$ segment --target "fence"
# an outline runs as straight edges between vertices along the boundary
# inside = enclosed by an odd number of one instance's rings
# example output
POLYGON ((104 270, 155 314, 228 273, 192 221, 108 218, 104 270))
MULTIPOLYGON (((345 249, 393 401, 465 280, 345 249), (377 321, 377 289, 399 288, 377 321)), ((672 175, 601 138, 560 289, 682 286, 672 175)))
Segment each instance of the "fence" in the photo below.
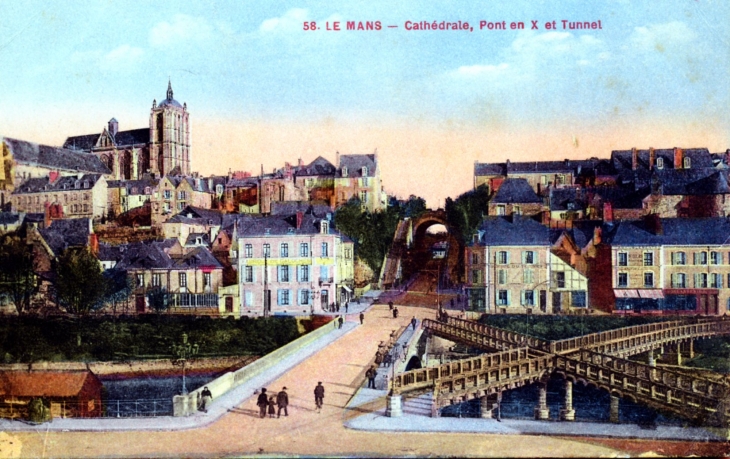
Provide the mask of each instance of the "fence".
MULTIPOLYGON (((142 417, 169 416, 173 414, 173 400, 167 399, 108 400, 100 400, 96 399, 81 401, 51 401, 45 406, 50 410, 51 418, 73 418, 82 417, 87 418, 91 417, 98 418, 119 418, 142 417)), ((17 401, 11 404, 5 403, 0 408, 0 417, 12 419, 28 419, 29 415, 28 410, 28 401, 17 401)))

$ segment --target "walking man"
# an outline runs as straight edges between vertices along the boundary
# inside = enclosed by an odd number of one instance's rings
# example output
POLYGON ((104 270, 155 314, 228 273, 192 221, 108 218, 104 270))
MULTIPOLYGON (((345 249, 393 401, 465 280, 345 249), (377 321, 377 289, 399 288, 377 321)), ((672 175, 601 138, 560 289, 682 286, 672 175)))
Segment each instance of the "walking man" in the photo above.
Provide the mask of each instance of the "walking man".
POLYGON ((414 331, 416 329, 417 321, 416 317, 414 315, 411 321, 411 325, 414 331))
POLYGON ((323 404, 323 400, 325 392, 325 388, 322 386, 322 382, 318 382, 318 385, 314 388, 315 403, 317 410, 318 414, 321 410, 323 404))
POLYGON ((260 413, 260 418, 265 418, 266 416, 267 409, 268 405, 268 398, 266 394, 266 388, 262 388, 261 392, 258 397, 257 402, 258 407, 259 405, 260 413))
POLYGON ((368 378, 368 388, 372 388, 375 389, 375 380, 377 373, 377 372, 374 366, 370 367, 366 373, 366 377, 368 378))
POLYGON ((201 393, 201 405, 200 409, 204 412, 207 413, 209 407, 211 402, 212 402, 212 394, 210 390, 209 390, 207 386, 205 386, 201 393))
POLYGON ((360 321, 361 325, 364 323, 364 314, 362 311, 359 316, 360 321))
POLYGON ((343 321, 343 317, 339 317, 338 322, 338 328, 341 329, 343 325, 344 319, 343 321))
POLYGON ((288 416, 288 395, 286 391, 288 387, 284 387, 277 395, 276 399, 278 408, 277 418, 279 418, 283 409, 285 416, 288 416))

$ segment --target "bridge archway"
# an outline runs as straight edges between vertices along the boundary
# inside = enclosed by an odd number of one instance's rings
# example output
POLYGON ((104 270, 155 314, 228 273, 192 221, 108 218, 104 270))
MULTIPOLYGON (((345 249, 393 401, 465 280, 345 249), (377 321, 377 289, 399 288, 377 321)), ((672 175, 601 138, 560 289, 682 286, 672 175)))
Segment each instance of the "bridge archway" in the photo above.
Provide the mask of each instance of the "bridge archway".
POLYGON ((408 362, 406 366, 405 371, 408 371, 416 369, 420 369, 422 368, 422 364, 420 358, 417 356, 412 356, 408 362))

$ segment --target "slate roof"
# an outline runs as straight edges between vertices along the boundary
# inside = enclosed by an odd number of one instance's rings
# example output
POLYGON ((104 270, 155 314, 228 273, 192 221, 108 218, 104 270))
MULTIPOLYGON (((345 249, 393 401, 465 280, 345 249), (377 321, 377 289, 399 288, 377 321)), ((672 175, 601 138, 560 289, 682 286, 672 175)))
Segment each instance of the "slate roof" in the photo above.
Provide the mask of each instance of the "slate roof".
POLYGON ((298 176, 333 176, 336 171, 336 167, 326 159, 319 155, 314 161, 307 165, 298 169, 294 174, 298 176))
POLYGON ((14 160, 19 163, 24 164, 36 165, 48 168, 69 171, 89 172, 103 174, 110 174, 111 172, 101 161, 99 158, 92 154, 73 151, 67 149, 43 145, 5 137, 1 139, 8 147, 14 160))
POLYGON ((577 210, 584 209, 586 205, 585 196, 581 191, 580 197, 576 188, 550 188, 549 195, 550 209, 551 211, 572 210, 577 210))
POLYGON ((480 243, 489 246, 520 246, 551 245, 549 229, 532 218, 515 215, 509 217, 499 216, 491 216, 485 217, 479 227, 480 243))
POLYGON ((517 203, 543 203, 542 199, 538 196, 529 184, 525 178, 508 178, 503 181, 495 195, 491 199, 490 203, 502 203, 506 204, 517 203))
POLYGON ((730 185, 728 182, 728 172, 725 170, 720 170, 708 176, 695 182, 688 184, 685 188, 688 194, 695 195, 713 195, 730 193, 730 185))
POLYGON ((258 177, 246 177, 244 178, 232 178, 227 180, 226 184, 226 188, 246 188, 257 187, 259 179, 258 177))
POLYGON ((123 245, 113 245, 101 242, 99 246, 97 257, 100 261, 112 261, 117 262, 122 259, 125 246, 123 245))
POLYGON ((108 188, 126 188, 127 195, 144 195, 146 187, 150 187, 150 191, 159 184, 159 180, 149 179, 142 179, 138 180, 122 180, 108 181, 107 184, 108 188))
POLYGON ((476 162, 474 166, 474 176, 500 175, 506 175, 506 169, 504 163, 480 163, 476 162))
POLYGON ((64 250, 70 247, 83 247, 87 246, 91 229, 91 221, 87 218, 78 218, 74 219, 61 219, 52 221, 48 227, 38 230, 41 236, 52 251, 54 255, 58 255, 64 250))
POLYGON ((170 223, 183 223, 188 222, 201 223, 208 225, 213 225, 220 226, 222 223, 224 214, 220 211, 211 209, 207 209, 190 206, 186 206, 181 212, 172 217, 167 221, 170 223))
POLYGON ((192 246, 197 244, 197 238, 202 238, 202 244, 206 245, 206 246, 210 244, 210 238, 208 233, 190 233, 186 239, 185 246, 192 246))
POLYGON ((206 266, 216 268, 223 267, 206 247, 197 247, 179 258, 172 258, 166 250, 173 246, 178 242, 174 239, 162 241, 148 241, 132 243, 122 246, 122 257, 114 269, 128 270, 143 269, 186 269, 206 266))
POLYGON ((633 221, 623 221, 617 224, 618 227, 612 240, 613 246, 647 246, 670 245, 719 245, 726 244, 730 238, 730 221, 726 218, 699 218, 695 219, 677 218, 668 218, 664 219, 657 219, 661 225, 661 230, 658 235, 653 229, 653 224, 646 219, 633 221))
POLYGON ((94 380, 97 387, 101 388, 101 383, 91 371, 1 371, 0 376, 0 396, 31 397, 39 396, 48 397, 74 397, 78 395, 88 380, 94 380))
MULTIPOLYGON (((296 214, 287 216, 279 215, 275 215, 255 217, 239 221, 238 228, 238 233, 239 237, 266 236, 266 235, 277 236, 287 235, 320 234, 319 224, 323 219, 307 213, 302 215, 302 222, 299 229, 296 228, 296 214)), ((340 234, 332 228, 332 223, 330 223, 330 234, 340 234)))
POLYGON ((0 224, 6 225, 10 225, 20 223, 20 219, 23 214, 15 212, 0 212, 0 224))
POLYGON ((643 200, 651 194, 649 187, 644 187, 637 190, 629 187, 611 186, 609 187, 596 187, 586 188, 586 197, 591 199, 597 196, 605 202, 610 202, 614 209, 639 209, 643 208, 643 200))
POLYGON ((88 189, 92 189, 95 185, 103 176, 99 174, 86 174, 81 176, 68 176, 58 177, 55 182, 51 183, 49 177, 31 178, 21 184, 14 190, 12 194, 20 194, 37 193, 51 191, 69 191, 77 189, 81 190, 88 189), (88 188, 83 187, 85 183, 88 183, 88 188), (78 182, 80 188, 75 188, 78 182))
MULTIPOLYGON (((713 167, 713 161, 708 149, 704 148, 688 148, 683 150, 684 157, 690 158, 691 168, 698 168, 713 167)), ((615 150, 611 152, 611 162, 616 170, 628 169, 632 169, 632 150, 615 150)), ((663 158, 663 169, 674 169, 674 149, 653 149, 657 158, 663 158)), ((640 169, 649 169, 649 150, 637 149, 638 165, 640 169)))
POLYGON ((713 168, 692 168, 690 169, 673 169, 658 171, 655 172, 656 179, 661 186, 661 193, 665 195, 676 195, 695 194, 704 195, 725 193, 727 188, 727 177, 725 171, 719 171, 713 168))
POLYGON ((320 218, 325 218, 329 214, 333 214, 333 211, 331 207, 323 201, 279 201, 271 203, 271 215, 292 215, 299 211, 312 214, 320 218))
MULTIPOLYGON (((149 128, 142 128, 133 130, 119 131, 113 136, 107 131, 115 146, 119 148, 135 146, 146 145, 150 143, 149 128)), ((62 147, 72 150, 87 151, 91 151, 96 148, 96 144, 102 133, 91 134, 67 137, 62 147)), ((101 147, 106 149, 107 147, 101 147)))
POLYGON ((358 154, 356 155, 340 155, 339 165, 339 169, 337 172, 337 177, 342 177, 342 169, 347 167, 347 173, 346 177, 354 178, 358 177, 362 177, 362 168, 367 166, 367 177, 374 177, 376 174, 377 165, 376 161, 375 154, 370 154, 362 155, 358 154))
POLYGON ((169 175, 164 177, 169 180, 176 189, 184 180, 188 183, 194 191, 214 193, 217 185, 222 185, 225 189, 227 177, 223 176, 199 177, 192 177, 176 175, 169 175))

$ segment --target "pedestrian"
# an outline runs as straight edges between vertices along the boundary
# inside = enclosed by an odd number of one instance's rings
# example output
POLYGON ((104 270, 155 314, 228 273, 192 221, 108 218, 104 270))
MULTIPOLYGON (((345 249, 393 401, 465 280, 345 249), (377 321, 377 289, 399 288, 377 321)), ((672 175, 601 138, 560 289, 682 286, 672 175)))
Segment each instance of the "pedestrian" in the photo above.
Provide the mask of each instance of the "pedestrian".
POLYGON ((209 390, 207 386, 205 386, 203 390, 201 392, 201 405, 200 409, 204 412, 207 413, 208 408, 210 404, 212 401, 212 394, 210 390, 209 390))
POLYGON ((411 324, 414 331, 416 329, 417 321, 416 317, 414 316, 411 321, 411 324))
POLYGON ((397 318, 398 316, 398 308, 396 307, 394 307, 393 312, 393 318, 397 318))
POLYGON ((454 300, 455 299, 451 298, 450 303, 451 308, 453 309, 454 307, 454 300))
POLYGON ((259 406, 260 412, 259 411, 260 418, 264 418, 266 415, 266 413, 268 405, 268 398, 266 394, 266 388, 262 388, 261 392, 258 397, 257 402, 257 406, 259 406))
POLYGON ((343 323, 344 321, 342 316, 340 316, 338 320, 338 328, 341 329, 343 325, 343 323))
POLYGON ((389 306, 389 310, 392 311, 393 309, 393 303, 394 302, 390 301, 388 303, 389 306))
POLYGON ((373 366, 371 367, 370 367, 366 373, 366 377, 368 378, 368 388, 372 388, 375 389, 375 380, 377 373, 377 369, 373 366))
POLYGON ((388 353, 384 356, 383 361, 383 363, 385 367, 389 367, 391 363, 392 359, 392 357, 390 353, 388 353))
POLYGON ((325 392, 325 388, 322 386, 322 382, 318 382, 318 385, 314 388, 315 403, 318 413, 320 412, 323 404, 323 400, 325 392))
POLYGON ((376 353, 375 362, 378 366, 382 364, 383 362, 383 356, 381 352, 379 351, 377 352, 376 353))
POLYGON ((364 323, 364 317, 365 317, 363 312, 361 312, 359 316, 360 321, 361 325, 364 323))
POLYGON ((286 391, 288 387, 284 387, 277 395, 276 400, 278 408, 277 418, 279 418, 283 409, 284 415, 288 417, 288 395, 286 391))
POLYGON ((347 315, 348 311, 349 305, 346 301, 345 306, 345 312, 347 315))
POLYGON ((268 410, 269 418, 274 418, 274 417, 276 413, 276 400, 274 396, 275 395, 271 395, 268 400, 268 410))

